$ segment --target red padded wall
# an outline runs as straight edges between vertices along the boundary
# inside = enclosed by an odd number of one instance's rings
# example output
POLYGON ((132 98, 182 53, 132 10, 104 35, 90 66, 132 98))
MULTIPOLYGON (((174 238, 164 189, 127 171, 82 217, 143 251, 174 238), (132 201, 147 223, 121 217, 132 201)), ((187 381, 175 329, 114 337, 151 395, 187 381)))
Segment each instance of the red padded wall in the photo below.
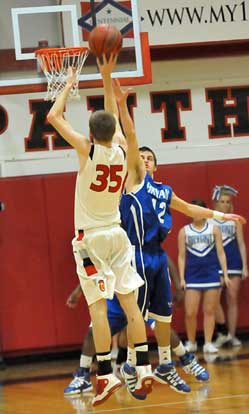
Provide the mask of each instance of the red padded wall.
MULTIPOLYGON (((71 310, 64 305, 71 290, 78 284, 71 246, 71 240, 73 236, 73 213, 75 173, 0 179, 0 200, 5 202, 6 210, 0 213, 0 314, 2 345, 5 355, 13 352, 26 353, 47 349, 61 349, 80 345, 89 323, 89 315, 84 301, 79 304, 78 308, 71 310)), ((155 178, 171 185, 178 196, 188 201, 196 197, 201 197, 211 206, 211 191, 215 184, 230 184, 239 190, 239 196, 235 203, 235 210, 249 218, 249 205, 247 197, 247 178, 249 174, 249 159, 159 166, 155 178)), ((180 227, 190 221, 185 216, 173 211, 173 229, 164 246, 171 257, 177 261, 177 235, 180 227)), ((249 329, 249 317, 247 307, 249 292, 249 279, 242 282, 240 301, 241 309, 239 323, 239 327, 249 329)), ((184 321, 183 308, 174 312, 174 324, 179 332, 184 332, 184 321)), ((248 224, 244 228, 247 247, 249 245, 248 224)))
POLYGON ((48 237, 51 265, 51 279, 54 301, 54 314, 56 330, 56 345, 61 346, 65 345, 76 344, 82 341, 88 325, 89 317, 87 307, 83 299, 76 309, 69 309, 65 304, 67 298, 78 283, 78 278, 76 273, 75 264, 72 252, 71 241, 74 235, 73 214, 74 200, 75 174, 58 174, 45 177, 44 183, 45 185, 48 237))
POLYGON ((1 265, 1 283, 0 298, 2 329, 2 343, 3 350, 19 350, 29 348, 49 347, 55 343, 56 334, 54 320, 54 302, 51 286, 49 248, 47 241, 47 212, 45 206, 43 179, 38 177, 6 179, 0 180, 0 189, 1 199, 6 205, 6 210, 0 213, 1 239, 0 245, 1 265))
POLYGON ((39 177, 24 177, 0 180, 0 189, 1 199, 6 203, 6 208, 0 215, 1 237, 0 241, 1 267, 0 277, 1 281, 0 299, 1 341, 0 347, 7 353, 15 352, 24 353, 32 350, 53 349, 59 347, 66 347, 81 343, 89 323, 89 317, 85 301, 81 301, 77 309, 71 310, 65 304, 68 296, 78 283, 78 279, 75 273, 75 268, 71 245, 73 234, 73 213, 75 174, 56 174, 39 177))

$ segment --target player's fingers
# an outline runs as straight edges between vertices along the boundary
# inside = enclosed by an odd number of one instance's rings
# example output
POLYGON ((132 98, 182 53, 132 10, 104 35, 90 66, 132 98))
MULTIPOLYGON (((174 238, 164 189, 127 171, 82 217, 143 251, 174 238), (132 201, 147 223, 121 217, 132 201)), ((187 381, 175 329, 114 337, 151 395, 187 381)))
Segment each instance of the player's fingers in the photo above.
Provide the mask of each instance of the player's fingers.
POLYGON ((114 82, 115 86, 120 87, 120 83, 118 79, 116 78, 115 77, 114 82))
POLYGON ((241 224, 245 224, 247 221, 244 217, 236 214, 228 214, 227 217, 228 215, 228 219, 229 219, 240 222, 241 224))
POLYGON ((114 91, 115 93, 119 93, 120 91, 120 85, 119 80, 115 78, 114 80, 113 78, 113 85, 114 91))
POLYGON ((108 61, 105 53, 103 53, 102 56, 103 64, 106 64, 108 61))
POLYGON ((112 53, 111 56, 112 64, 116 65, 114 64, 116 64, 118 55, 114 53, 112 53))
POLYGON ((235 219, 235 220, 240 222, 242 224, 246 224, 247 220, 242 216, 237 216, 236 214, 235 219))

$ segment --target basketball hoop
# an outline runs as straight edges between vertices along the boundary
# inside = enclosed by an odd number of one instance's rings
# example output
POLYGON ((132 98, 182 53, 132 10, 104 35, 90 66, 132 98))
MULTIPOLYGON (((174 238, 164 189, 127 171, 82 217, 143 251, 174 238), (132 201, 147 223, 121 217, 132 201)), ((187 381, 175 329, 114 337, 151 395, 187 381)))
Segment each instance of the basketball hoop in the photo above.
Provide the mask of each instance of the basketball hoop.
POLYGON ((35 54, 42 69, 48 81, 47 92, 45 100, 49 100, 54 101, 59 93, 64 89, 66 83, 67 75, 67 71, 70 66, 75 68, 76 72, 76 78, 75 82, 70 91, 69 97, 74 98, 79 97, 78 89, 79 79, 83 66, 88 55, 88 48, 84 47, 72 47, 70 48, 45 48, 37 50, 35 54))

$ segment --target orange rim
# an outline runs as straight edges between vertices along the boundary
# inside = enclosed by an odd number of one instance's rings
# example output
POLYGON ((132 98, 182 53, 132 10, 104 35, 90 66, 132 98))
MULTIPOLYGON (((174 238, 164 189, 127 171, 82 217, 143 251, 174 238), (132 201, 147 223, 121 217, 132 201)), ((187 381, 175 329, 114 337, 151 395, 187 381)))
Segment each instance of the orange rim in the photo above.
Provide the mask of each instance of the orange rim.
POLYGON ((39 59, 42 69, 48 72, 51 72, 55 70, 58 71, 61 69, 62 65, 63 58, 66 56, 74 57, 75 56, 80 56, 84 54, 84 53, 88 51, 88 47, 71 47, 67 48, 45 48, 39 49, 35 52, 35 56, 39 59))
POLYGON ((35 53, 36 56, 40 56, 46 54, 51 55, 49 54, 53 54, 59 56, 64 53, 68 53, 69 55, 73 55, 80 52, 81 53, 88 51, 88 48, 86 47, 69 47, 65 48, 44 48, 36 50, 35 53))

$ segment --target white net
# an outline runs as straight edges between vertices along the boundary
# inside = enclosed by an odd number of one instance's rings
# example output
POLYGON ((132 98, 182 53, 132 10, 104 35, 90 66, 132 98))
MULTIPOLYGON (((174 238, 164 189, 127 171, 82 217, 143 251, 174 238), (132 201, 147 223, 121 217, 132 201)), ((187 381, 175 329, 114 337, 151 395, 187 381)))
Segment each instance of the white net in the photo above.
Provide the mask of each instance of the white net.
POLYGON ((83 66, 88 55, 88 49, 84 48, 60 48, 62 49, 56 48, 58 49, 42 49, 37 51, 36 54, 39 63, 47 79, 48 84, 46 93, 45 100, 49 100, 54 101, 59 93, 64 89, 66 82, 68 69, 70 66, 75 68, 76 72, 76 78, 75 82, 70 91, 69 98, 79 98, 78 84, 79 86, 79 79, 83 66))

